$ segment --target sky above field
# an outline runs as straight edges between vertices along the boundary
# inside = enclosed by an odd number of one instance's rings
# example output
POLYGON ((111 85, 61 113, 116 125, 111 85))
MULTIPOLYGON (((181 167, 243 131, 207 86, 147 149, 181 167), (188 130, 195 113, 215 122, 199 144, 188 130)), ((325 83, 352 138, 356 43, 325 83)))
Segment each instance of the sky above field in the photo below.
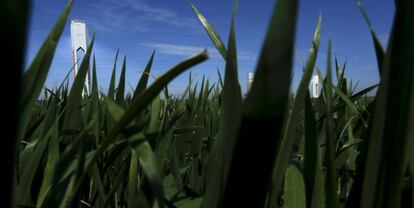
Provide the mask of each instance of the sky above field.
MULTIPOLYGON (((211 82, 217 81, 217 68, 224 76, 224 63, 191 8, 188 0, 118 0, 91 0, 85 1, 77 0, 74 5, 69 19, 82 19, 88 23, 90 37, 96 31, 94 51, 97 61, 98 78, 100 89, 106 92, 108 87, 116 50, 120 48, 120 57, 118 61, 118 80, 122 62, 122 56, 127 55, 127 86, 135 87, 152 51, 156 49, 152 72, 154 76, 160 75, 172 66, 191 55, 207 47, 211 59, 191 69, 195 80, 201 80, 202 76, 210 77, 211 82)), ((317 64, 324 74, 326 66, 327 37, 332 37, 334 55, 338 58, 340 64, 347 62, 346 76, 352 79, 354 84, 359 81, 358 90, 378 82, 378 73, 373 45, 368 28, 354 0, 301 0, 299 8, 295 42, 296 51, 295 55, 292 88, 296 88, 302 71, 302 59, 306 59, 311 43, 318 16, 321 12, 323 18, 321 44, 317 64)), ((239 63, 239 78, 242 89, 246 89, 248 72, 254 71, 270 18, 275 5, 275 0, 266 0, 254 1, 240 0, 238 13, 236 19, 236 35, 239 63)), ((66 2, 53 0, 33 0, 27 46, 26 67, 30 64, 48 33, 55 23, 66 2)), ((212 24, 227 45, 233 1, 213 0, 193 0, 193 2, 212 24)), ((381 41, 385 48, 390 32, 395 8, 392 0, 362 0, 381 41)), ((70 27, 68 22, 59 43, 46 85, 50 87, 58 85, 63 79, 71 67, 71 54, 70 27)), ((169 90, 178 95, 188 85, 188 71, 169 84, 169 90)))

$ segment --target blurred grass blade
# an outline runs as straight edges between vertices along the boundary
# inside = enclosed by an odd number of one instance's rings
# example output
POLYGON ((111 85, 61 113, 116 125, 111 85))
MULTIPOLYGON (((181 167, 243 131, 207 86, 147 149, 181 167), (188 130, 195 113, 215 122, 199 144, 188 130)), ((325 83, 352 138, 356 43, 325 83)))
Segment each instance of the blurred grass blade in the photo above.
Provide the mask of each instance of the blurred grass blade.
POLYGON ((409 133, 414 124, 411 118, 414 106, 413 98, 414 90, 414 60, 412 56, 414 53, 414 24, 414 1, 399 1, 396 5, 396 13, 394 21, 390 40, 383 65, 381 80, 376 99, 371 135, 370 135, 361 201, 361 207, 384 207, 388 208, 401 206, 402 184, 404 173, 408 161, 410 141, 414 139, 413 135, 409 133))
POLYGON ((17 144, 19 144, 23 136, 23 134, 28 123, 33 109, 33 106, 37 100, 40 93, 44 85, 51 64, 53 59, 57 44, 62 34, 68 16, 71 10, 72 6, 72 0, 69 0, 54 27, 49 34, 47 38, 39 50, 36 56, 31 64, 29 68, 24 74, 22 79, 23 87, 22 85, 21 104, 20 103, 21 112, 19 122, 19 126, 17 131, 18 135, 18 140, 17 144))
POLYGON ((276 201, 280 193, 279 189, 283 187, 282 186, 283 177, 290 161, 292 149, 297 137, 296 133, 299 126, 300 121, 301 117, 301 113, 305 106, 305 98, 308 93, 308 89, 309 85, 315 65, 319 48, 320 36, 322 18, 323 17, 319 16, 312 43, 312 47, 310 48, 308 57, 306 62, 304 74, 303 74, 297 90, 295 99, 294 99, 291 112, 287 119, 285 130, 280 145, 276 160, 273 176, 273 188, 277 190, 272 193, 271 201, 276 201))
POLYGON ((285 183, 284 188, 285 186, 284 195, 284 207, 301 208, 305 208, 306 206, 306 200, 307 202, 305 191, 305 185, 302 173, 301 172, 297 167, 293 165, 289 165, 286 170, 285 177, 285 183))
POLYGON ((238 137, 235 146, 228 179, 226 185, 224 195, 223 207, 230 207, 234 206, 234 202, 243 199, 243 206, 248 207, 263 207, 265 203, 268 187, 271 180, 271 174, 277 152, 277 144, 282 131, 282 127, 289 94, 289 90, 292 74, 293 50, 293 45, 295 33, 298 2, 297 0, 278 0, 262 49, 251 90, 243 105, 243 113, 240 130, 237 134, 238 137), (246 169, 244 164, 257 162, 261 160, 261 165, 253 169, 246 169), (255 192, 241 191, 246 186, 255 192), (260 138, 260 142, 252 141, 255 138, 260 138), (248 178, 254 178, 254 180, 245 180, 248 178))
POLYGON ((151 69, 155 53, 155 50, 154 50, 151 55, 149 60, 141 77, 136 87, 134 92, 133 99, 134 101, 147 87, 147 85, 151 69))
POLYGON ((224 43, 213 27, 208 21, 195 6, 196 5, 191 4, 192 9, 193 9, 197 16, 199 20, 208 34, 212 41, 215 46, 224 59, 226 60, 226 53, 227 55, 226 49, 224 45, 224 43))

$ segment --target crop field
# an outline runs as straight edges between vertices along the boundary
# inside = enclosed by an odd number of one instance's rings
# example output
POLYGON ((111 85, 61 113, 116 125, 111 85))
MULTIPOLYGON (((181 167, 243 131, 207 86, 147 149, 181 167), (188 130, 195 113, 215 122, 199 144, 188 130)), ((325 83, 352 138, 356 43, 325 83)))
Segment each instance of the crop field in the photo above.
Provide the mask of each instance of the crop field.
POLYGON ((12 207, 19 207, 195 207, 214 208, 218 207, 349 208, 381 208, 414 207, 414 12, 414 0, 395 0, 396 11, 387 49, 382 46, 361 3, 356 1, 370 29, 380 76, 380 83, 355 91, 355 85, 347 77, 347 65, 333 58, 329 41, 324 76, 316 65, 324 19, 322 15, 315 21, 313 41, 309 43, 309 48, 298 87, 293 92, 291 85, 294 51, 294 38, 299 0, 278 0, 263 41, 251 90, 244 97, 239 84, 235 23, 237 1, 234 6, 229 38, 221 37, 203 14, 193 5, 194 17, 200 21, 225 63, 225 72, 216 83, 206 78, 197 83, 190 73, 186 89, 182 95, 171 95, 167 85, 183 72, 208 59, 208 51, 202 51, 176 64, 150 84, 149 79, 156 50, 150 55, 144 72, 131 94, 126 88, 126 60, 116 56, 108 92, 98 90, 96 61, 93 55, 94 34, 71 87, 66 80, 50 89, 44 87, 56 47, 68 18, 73 4, 70 0, 30 66, 23 74, 13 173, 12 207), (310 97, 309 86, 313 74, 318 74, 322 82, 321 95, 316 98, 310 97), (85 92, 84 85, 88 69, 91 75, 92 85, 90 93, 85 92), (123 61, 122 68, 116 68, 117 61, 123 61), (121 72, 118 80, 117 71, 121 72))

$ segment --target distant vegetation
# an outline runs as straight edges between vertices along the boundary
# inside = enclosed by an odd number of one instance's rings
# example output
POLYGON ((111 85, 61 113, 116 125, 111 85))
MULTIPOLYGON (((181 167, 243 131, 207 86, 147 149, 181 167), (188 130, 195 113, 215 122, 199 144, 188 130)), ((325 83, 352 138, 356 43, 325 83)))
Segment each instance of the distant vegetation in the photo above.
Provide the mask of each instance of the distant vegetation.
POLYGON ((322 17, 317 20, 315 32, 297 91, 290 91, 298 0, 278 0, 260 54, 251 91, 243 98, 238 80, 235 20, 237 1, 234 7, 227 47, 212 26, 196 7, 192 5, 196 15, 225 61, 225 73, 214 84, 207 79, 195 84, 190 74, 187 87, 182 96, 171 96, 168 91, 168 83, 182 72, 208 59, 207 51, 203 51, 175 65, 151 84, 147 85, 155 51, 150 57, 144 72, 132 93, 125 95, 126 62, 124 58, 119 81, 116 85, 116 71, 117 53, 108 92, 99 92, 95 58, 91 56, 94 43, 94 36, 80 66, 79 71, 70 89, 66 81, 52 89, 45 89, 44 84, 60 37, 72 6, 72 0, 68 3, 28 70, 24 73, 21 99, 14 178, 13 202, 15 207, 273 207, 381 208, 413 207, 414 142, 414 0, 396 0, 396 12, 388 47, 383 49, 361 4, 357 1, 371 31, 381 79, 378 84, 356 92, 352 83, 345 76, 347 67, 332 59, 331 44, 329 40, 325 77, 315 68, 319 47, 322 17), (323 83, 320 98, 311 98, 307 88, 315 70, 323 83), (89 68, 92 75, 92 86, 90 95, 83 95, 86 73, 89 68), (366 93, 378 88, 375 97, 367 98, 366 93))

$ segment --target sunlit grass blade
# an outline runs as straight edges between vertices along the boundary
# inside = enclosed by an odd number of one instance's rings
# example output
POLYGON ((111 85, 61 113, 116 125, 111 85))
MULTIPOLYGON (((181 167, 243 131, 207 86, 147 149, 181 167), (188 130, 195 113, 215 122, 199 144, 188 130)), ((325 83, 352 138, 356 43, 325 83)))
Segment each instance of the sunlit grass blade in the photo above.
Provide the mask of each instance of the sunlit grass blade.
POLYGON ((224 59, 226 59, 226 53, 227 55, 226 49, 224 45, 224 43, 213 27, 205 17, 206 16, 202 15, 200 11, 192 4, 191 5, 192 9, 193 9, 197 16, 199 20, 208 34, 212 41, 215 46, 224 59))

